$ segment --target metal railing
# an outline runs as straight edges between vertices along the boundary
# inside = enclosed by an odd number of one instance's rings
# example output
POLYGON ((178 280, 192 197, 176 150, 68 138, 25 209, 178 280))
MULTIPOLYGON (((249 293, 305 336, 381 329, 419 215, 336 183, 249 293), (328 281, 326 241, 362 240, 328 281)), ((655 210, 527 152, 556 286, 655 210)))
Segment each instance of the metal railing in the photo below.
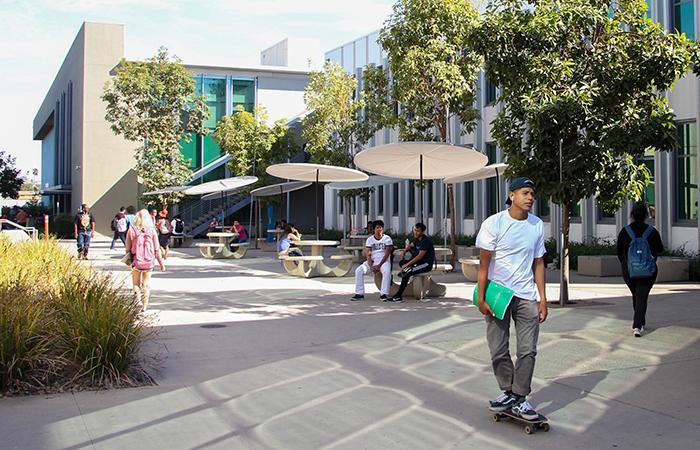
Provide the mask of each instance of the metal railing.
POLYGON ((190 232, 204 223, 208 224, 213 218, 219 215, 226 205, 226 210, 225 217, 229 216, 247 204, 245 202, 249 197, 243 194, 234 194, 227 197, 208 200, 198 200, 188 205, 179 212, 180 215, 185 224, 186 231, 190 232))
POLYGON ((38 240, 38 230, 33 227, 28 227, 20 225, 8 219, 0 219, 0 231, 7 229, 6 225, 8 225, 15 229, 26 232, 33 240, 38 240))

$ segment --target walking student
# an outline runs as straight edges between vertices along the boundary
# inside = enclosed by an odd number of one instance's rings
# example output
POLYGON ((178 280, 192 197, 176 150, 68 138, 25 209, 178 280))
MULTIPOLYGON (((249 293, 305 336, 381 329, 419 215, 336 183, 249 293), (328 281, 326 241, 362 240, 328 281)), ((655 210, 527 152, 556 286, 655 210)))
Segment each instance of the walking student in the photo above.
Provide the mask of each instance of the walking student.
POLYGON ((165 271, 165 267, 160 253, 158 239, 154 224, 150 214, 145 208, 136 213, 133 224, 128 230, 126 240, 126 249, 132 253, 132 285, 136 302, 142 304, 142 311, 146 311, 150 296, 150 280, 152 271, 157 259, 161 271, 165 271))
POLYGON ((158 218, 156 223, 156 227, 158 234, 158 239, 161 253, 164 259, 167 259, 169 249, 170 241, 172 230, 170 223, 168 219, 168 213, 166 209, 162 209, 158 214, 158 218))
POLYGON ((112 220, 111 224, 111 228, 114 233, 113 235, 113 239, 111 243, 110 250, 114 250, 116 242, 119 238, 124 245, 125 243, 127 227, 127 223, 125 211, 125 207, 121 207, 112 220))
POLYGON ((408 244, 404 251, 402 260, 398 263, 401 269, 398 275, 401 279, 401 283, 399 289, 394 296, 386 301, 397 302, 399 303, 404 302, 402 296, 406 288, 411 277, 418 274, 428 272, 431 270, 435 260, 435 253, 433 244, 430 238, 425 234, 426 226, 422 223, 416 223, 413 229, 414 241, 408 244))
POLYGON ((617 255, 622 267, 623 278, 631 293, 634 314, 632 328, 634 337, 640 337, 644 334, 646 312, 649 294, 657 278, 657 268, 656 259, 663 251, 663 244, 659 232, 652 226, 644 223, 648 216, 648 206, 642 202, 636 202, 633 207, 631 213, 632 222, 621 230, 617 239, 617 255))
POLYGON ((129 205, 126 209, 125 217, 127 222, 127 230, 131 227, 134 221, 136 212, 136 208, 132 205, 129 205))
POLYGON ((78 259, 87 259, 91 239, 94 235, 94 231, 95 223, 93 215, 89 211, 90 207, 86 204, 82 204, 80 209, 74 219, 74 236, 77 242, 78 259))
POLYGON ((393 250, 393 240, 387 235, 383 234, 384 224, 380 219, 373 222, 373 234, 367 238, 365 246, 367 250, 366 261, 355 270, 355 281, 356 285, 355 294, 350 300, 355 301, 364 300, 364 276, 369 273, 381 273, 382 279, 380 293, 380 299, 383 301, 388 299, 389 291, 391 284, 391 264, 390 260, 393 250))
POLYGON ((480 266, 478 276, 478 295, 477 302, 479 310, 485 317, 487 339, 494 373, 502 394, 490 403, 490 410, 496 412, 510 410, 524 419, 533 420, 539 416, 527 399, 531 391, 531 381, 533 376, 540 323, 545 321, 548 315, 545 286, 545 267, 543 257, 545 253, 543 223, 537 216, 530 214, 535 198, 535 185, 529 178, 517 178, 510 182, 507 204, 510 208, 489 217, 484 221, 476 238, 476 246, 480 248, 480 266), (514 294, 502 320, 497 319, 484 297, 487 281, 497 283, 512 290, 514 294), (510 323, 512 318, 515 325, 517 341, 517 359, 514 365, 509 350, 510 323))

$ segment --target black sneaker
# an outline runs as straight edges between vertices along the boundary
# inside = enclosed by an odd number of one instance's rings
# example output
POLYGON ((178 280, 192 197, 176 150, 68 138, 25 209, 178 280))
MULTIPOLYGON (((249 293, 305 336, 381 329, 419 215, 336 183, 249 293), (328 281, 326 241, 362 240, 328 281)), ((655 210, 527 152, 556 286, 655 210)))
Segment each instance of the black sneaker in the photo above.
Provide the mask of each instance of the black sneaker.
POLYGON ((389 301, 397 303, 403 303, 404 301, 402 297, 400 296, 393 296, 389 301))
POLYGON ((388 298, 387 295, 383 294, 381 295, 380 296, 380 300, 384 302, 390 301, 389 300, 388 298))
POLYGON ((524 419, 529 420, 535 420, 540 416, 523 396, 517 400, 516 405, 512 407, 512 412, 516 415, 524 419))
POLYGON ((364 300, 364 295, 356 294, 352 297, 351 296, 351 301, 359 301, 364 300))
POLYGON ((518 401, 518 397, 511 393, 504 392, 498 397, 490 402, 489 410, 493 412, 502 412, 507 410, 513 407, 518 401))

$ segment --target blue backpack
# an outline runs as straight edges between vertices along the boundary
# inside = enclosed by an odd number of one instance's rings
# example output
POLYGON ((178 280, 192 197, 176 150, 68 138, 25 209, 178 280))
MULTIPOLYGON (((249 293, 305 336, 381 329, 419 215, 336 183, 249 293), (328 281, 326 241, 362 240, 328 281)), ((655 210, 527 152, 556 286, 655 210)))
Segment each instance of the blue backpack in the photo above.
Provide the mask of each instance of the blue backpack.
POLYGON ((656 257, 652 254, 650 246, 647 239, 654 228, 649 225, 643 233, 641 237, 637 237, 629 225, 624 227, 630 237, 631 241, 628 251, 627 260, 627 266, 629 275, 631 279, 646 278, 652 278, 657 269, 656 264, 656 257))

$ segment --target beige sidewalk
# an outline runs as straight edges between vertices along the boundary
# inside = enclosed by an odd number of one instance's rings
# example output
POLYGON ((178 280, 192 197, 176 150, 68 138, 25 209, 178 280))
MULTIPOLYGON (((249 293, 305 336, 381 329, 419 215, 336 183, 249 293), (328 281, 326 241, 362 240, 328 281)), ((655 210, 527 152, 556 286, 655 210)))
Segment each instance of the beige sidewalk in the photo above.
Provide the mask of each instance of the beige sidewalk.
MULTIPOLYGON (((34 397, 0 399, 0 434, 3 438, 2 448, 351 448, 694 448, 700 438, 698 373, 700 369, 700 286, 691 284, 661 285, 652 292, 648 315, 649 332, 642 340, 631 337, 631 302, 620 280, 573 278, 572 297, 581 300, 566 309, 550 308, 550 318, 542 327, 532 403, 551 420, 552 431, 528 436, 514 423, 494 423, 486 408, 487 400, 499 394, 491 372, 484 336, 484 324, 477 311, 466 302, 472 289, 458 273, 437 277, 450 282, 447 297, 428 303, 407 302, 399 305, 381 303, 368 277, 367 301, 351 302, 353 278, 298 279, 287 276, 272 254, 255 251, 238 261, 212 261, 199 258, 195 249, 172 253, 166 273, 153 275, 152 313, 160 319, 164 359, 155 387, 34 397)), ((93 264, 126 279, 127 270, 119 264, 120 252, 108 250, 108 243, 96 242, 92 249, 93 264)), ((558 298, 555 282, 547 287, 550 299, 558 298)))

